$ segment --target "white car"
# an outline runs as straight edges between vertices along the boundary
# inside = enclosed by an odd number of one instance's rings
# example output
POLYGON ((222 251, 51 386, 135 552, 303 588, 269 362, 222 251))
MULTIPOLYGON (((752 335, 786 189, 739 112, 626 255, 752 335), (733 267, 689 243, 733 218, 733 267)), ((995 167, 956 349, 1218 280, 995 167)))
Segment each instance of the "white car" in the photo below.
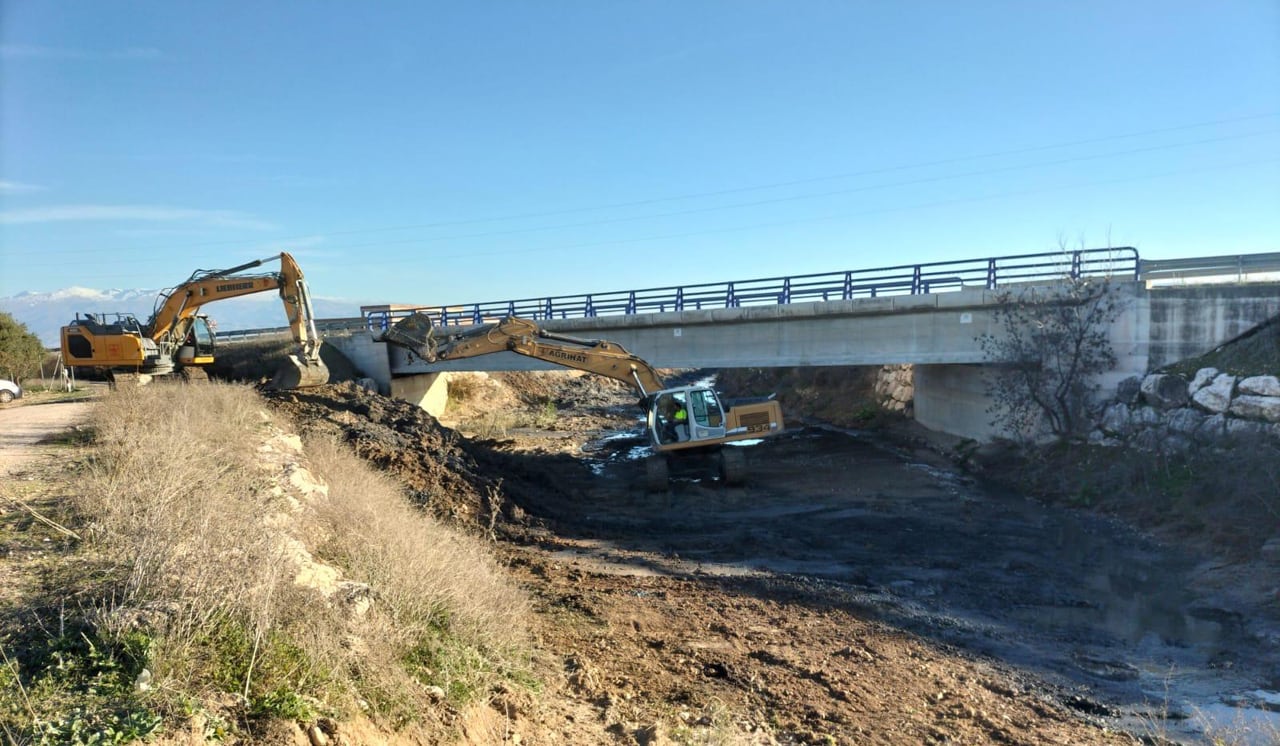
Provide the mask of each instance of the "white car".
POLYGON ((22 388, 16 383, 6 379, 0 379, 0 403, 8 403, 17 398, 22 398, 22 388))

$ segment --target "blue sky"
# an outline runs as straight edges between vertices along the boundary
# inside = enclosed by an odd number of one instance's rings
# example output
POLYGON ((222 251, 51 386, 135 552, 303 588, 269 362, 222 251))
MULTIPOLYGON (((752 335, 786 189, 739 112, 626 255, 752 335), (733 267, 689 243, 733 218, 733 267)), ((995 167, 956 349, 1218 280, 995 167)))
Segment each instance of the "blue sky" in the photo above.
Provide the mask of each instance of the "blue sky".
POLYGON ((1060 244, 1134 245, 1149 259, 1280 250, 1280 3, 1257 2, 688 2, 15 2, 0 2, 0 296, 68 287, 159 287, 175 284, 195 269, 225 267, 288 249, 299 258, 317 296, 437 304, 771 276, 1054 249, 1060 244))

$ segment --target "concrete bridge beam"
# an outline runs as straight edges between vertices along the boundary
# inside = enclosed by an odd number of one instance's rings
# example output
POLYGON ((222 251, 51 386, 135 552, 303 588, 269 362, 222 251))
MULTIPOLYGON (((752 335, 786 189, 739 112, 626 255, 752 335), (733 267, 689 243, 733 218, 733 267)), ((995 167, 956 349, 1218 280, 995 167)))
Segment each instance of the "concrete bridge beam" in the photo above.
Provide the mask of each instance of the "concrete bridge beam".
MULTIPOLYGON (((671 368, 915 364, 915 418, 931 428, 981 440, 992 436, 985 389, 984 354, 977 338, 985 333, 1000 334, 995 315, 1002 294, 979 288, 936 294, 618 316, 540 321, 547 330, 580 337, 607 339, 623 346, 658 367, 671 368)), ((1144 283, 1133 281, 1117 283, 1121 310, 1109 333, 1119 365, 1098 379, 1104 396, 1125 378, 1180 359, 1201 354, 1280 313, 1280 283, 1147 289, 1144 283)), ((560 367, 505 352, 471 359, 428 364, 403 349, 373 341, 371 334, 357 332, 346 338, 329 337, 367 375, 377 380, 384 393, 400 392, 404 399, 443 397, 437 378, 398 379, 450 371, 556 370, 560 367)), ((1022 286, 1053 292, 1054 284, 1022 286)))

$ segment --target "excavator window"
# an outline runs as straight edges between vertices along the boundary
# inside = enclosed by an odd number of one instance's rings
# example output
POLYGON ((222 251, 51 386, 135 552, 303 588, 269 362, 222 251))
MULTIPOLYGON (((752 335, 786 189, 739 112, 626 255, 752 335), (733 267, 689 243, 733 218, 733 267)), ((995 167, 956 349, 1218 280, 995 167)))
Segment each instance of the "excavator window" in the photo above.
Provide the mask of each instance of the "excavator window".
POLYGON ((78 333, 67 333, 66 337, 67 347, 67 353, 69 357, 84 360, 90 360, 93 356, 92 346, 88 339, 78 333))
POLYGON ((713 390, 707 389, 701 389, 690 392, 691 407, 694 419, 698 424, 707 427, 721 427, 723 423, 723 413, 719 402, 713 390))
POLYGON ((202 356, 212 354, 215 344, 215 339, 212 330, 204 317, 197 317, 191 328, 190 335, 196 349, 196 354, 202 356))

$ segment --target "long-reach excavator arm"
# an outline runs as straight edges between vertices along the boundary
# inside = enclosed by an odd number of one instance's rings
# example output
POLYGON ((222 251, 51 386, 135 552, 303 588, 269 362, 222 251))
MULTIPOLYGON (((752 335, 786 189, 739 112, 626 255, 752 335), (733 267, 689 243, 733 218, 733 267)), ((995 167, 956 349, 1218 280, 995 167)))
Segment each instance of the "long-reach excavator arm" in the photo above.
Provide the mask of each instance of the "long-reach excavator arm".
POLYGON ((280 293, 293 338, 300 349, 277 374, 272 386, 285 389, 319 385, 328 381, 328 372, 319 356, 321 341, 317 333, 309 289, 299 266, 290 254, 283 253, 223 270, 197 270, 184 282, 160 295, 150 319, 143 325, 131 317, 118 318, 114 323, 102 323, 91 315, 63 328, 63 353, 69 365, 101 368, 115 371, 161 375, 171 372, 178 366, 193 366, 212 362, 211 352, 212 336, 202 320, 200 309, 208 303, 273 290, 280 293), (271 261, 280 261, 280 271, 255 274, 241 274, 271 261), (195 350, 188 355, 182 350, 195 350))
POLYGON ((505 351, 623 381, 634 387, 641 394, 640 404, 646 413, 646 429, 654 454, 646 463, 648 487, 655 490, 667 488, 669 459, 693 460, 689 457, 711 455, 726 484, 740 484, 745 478, 745 461, 740 448, 721 448, 724 444, 778 434, 784 429, 779 403, 771 398, 734 403, 726 409, 715 391, 703 384, 666 388, 654 367, 614 342, 584 339, 544 331, 535 322, 515 317, 455 333, 438 334, 428 316, 416 312, 398 322, 382 336, 383 341, 408 349, 428 363, 468 358, 505 351))
POLYGON ((453 334, 435 335, 428 316, 416 314, 396 325, 386 336, 389 341, 400 342, 428 362, 461 359, 505 351, 604 376, 628 383, 646 398, 664 388, 661 378, 651 365, 617 344, 602 340, 590 340, 552 333, 542 329, 535 322, 515 317, 509 317, 500 322, 453 334))

